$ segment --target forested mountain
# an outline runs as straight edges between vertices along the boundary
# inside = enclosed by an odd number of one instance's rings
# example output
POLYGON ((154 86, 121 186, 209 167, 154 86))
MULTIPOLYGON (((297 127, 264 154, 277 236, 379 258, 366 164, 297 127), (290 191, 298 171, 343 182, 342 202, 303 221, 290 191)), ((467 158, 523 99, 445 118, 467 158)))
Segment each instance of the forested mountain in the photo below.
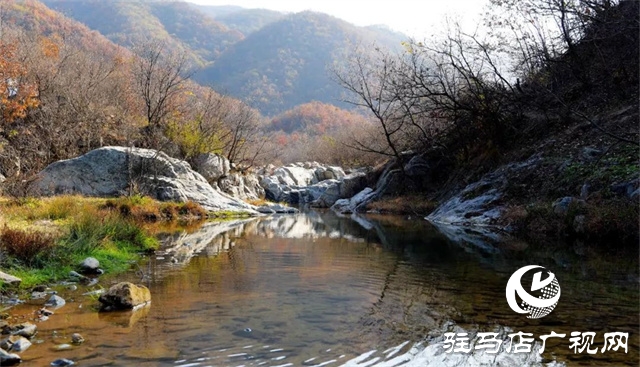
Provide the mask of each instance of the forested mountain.
POLYGON ((59 0, 43 0, 46 5, 78 21, 99 32, 115 43, 127 47, 131 47, 151 39, 161 41, 165 44, 168 50, 187 53, 189 59, 199 66, 203 66, 214 60, 232 44, 242 39, 244 34, 236 30, 232 30, 184 2, 176 1, 126 1, 80 0, 69 1, 59 0))
POLYGON ((381 48, 399 48, 406 37, 383 27, 359 27, 325 14, 310 12, 288 14, 262 9, 248 9, 232 6, 199 6, 180 1, 135 0, 131 1, 103 0, 42 0, 49 6, 101 33, 115 43, 130 48, 151 40, 161 41, 169 52, 182 52, 200 71, 193 76, 197 82, 244 100, 259 109, 263 114, 272 116, 304 103, 319 101, 345 107, 340 101, 342 90, 332 79, 331 67, 341 67, 346 51, 359 44, 370 48, 374 43, 381 48))
POLYGON ((208 6, 192 5, 219 22, 227 26, 228 28, 240 31, 245 35, 252 33, 262 28, 267 25, 283 18, 286 14, 279 12, 266 9, 245 9, 240 7, 224 6, 208 6))
POLYGON ((342 90, 332 79, 332 67, 340 67, 346 53, 358 45, 362 45, 364 49, 373 49, 374 42, 379 48, 399 48, 403 39, 402 35, 377 28, 362 28, 325 14, 308 11, 289 15, 279 21, 272 23, 253 33, 231 47, 211 66, 200 72, 197 77, 200 82, 212 85, 248 102, 267 115, 275 115, 298 105, 315 100, 345 107, 340 102, 342 90))

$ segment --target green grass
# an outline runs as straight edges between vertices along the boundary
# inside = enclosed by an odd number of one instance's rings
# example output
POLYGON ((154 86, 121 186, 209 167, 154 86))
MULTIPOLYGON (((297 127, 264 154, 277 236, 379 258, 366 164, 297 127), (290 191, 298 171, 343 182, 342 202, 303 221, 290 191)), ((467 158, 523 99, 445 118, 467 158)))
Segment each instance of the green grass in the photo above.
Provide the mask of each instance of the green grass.
MULTIPOLYGON (((146 197, 132 197, 107 200, 74 196, 63 196, 53 198, 12 200, 0 199, 0 269, 22 279, 21 288, 29 288, 39 284, 45 284, 66 279, 70 271, 86 257, 96 257, 105 273, 116 273, 125 271, 144 253, 156 249, 160 245, 155 235, 160 231, 177 231, 185 227, 179 219, 205 220, 207 212, 195 203, 161 203, 146 197), (160 225, 156 222, 168 222, 169 226, 160 225)), ((6 286, 0 283, 0 288, 6 286)))

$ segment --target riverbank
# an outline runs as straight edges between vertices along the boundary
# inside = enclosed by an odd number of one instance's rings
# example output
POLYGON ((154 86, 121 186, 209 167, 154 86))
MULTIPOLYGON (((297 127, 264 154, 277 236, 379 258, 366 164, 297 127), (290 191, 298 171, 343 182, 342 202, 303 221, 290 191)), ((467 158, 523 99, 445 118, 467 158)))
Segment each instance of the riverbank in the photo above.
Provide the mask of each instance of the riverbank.
MULTIPOLYGON (((127 270, 143 253, 155 250, 159 244, 157 236, 163 233, 171 233, 197 227, 204 221, 210 218, 220 219, 244 216, 238 212, 208 212, 196 203, 160 202, 147 197, 136 196, 107 199, 78 196, 59 196, 47 198, 24 198, 20 199, 0 198, 0 270, 21 279, 19 287, 26 289, 37 285, 50 283, 66 279, 82 260, 88 257, 97 259, 105 273, 117 273, 127 270)), ((0 280, 0 288, 9 287, 9 282, 0 280)))

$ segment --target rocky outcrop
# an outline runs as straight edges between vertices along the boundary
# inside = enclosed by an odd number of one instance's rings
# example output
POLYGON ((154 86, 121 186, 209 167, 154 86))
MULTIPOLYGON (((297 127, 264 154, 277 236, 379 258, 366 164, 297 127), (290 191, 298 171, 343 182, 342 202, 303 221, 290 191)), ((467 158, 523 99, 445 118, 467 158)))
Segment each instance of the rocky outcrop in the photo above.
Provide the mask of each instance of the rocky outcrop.
POLYGON ((270 167, 263 170, 260 182, 265 191, 265 197, 269 200, 297 205, 302 204, 310 204, 317 207, 330 207, 339 199, 352 197, 366 186, 366 174, 362 172, 355 172, 348 175, 339 167, 329 166, 322 166, 315 162, 310 163, 299 163, 277 168, 270 167))
POLYGON ((221 155, 213 153, 207 153, 196 156, 193 160, 194 169, 204 177, 211 184, 215 183, 220 179, 228 175, 231 167, 228 159, 221 155))
POLYGON ((175 201, 179 202, 194 201, 210 211, 230 211, 255 213, 251 206, 213 188, 203 176, 193 170, 187 162, 172 158, 161 152, 147 149, 119 147, 102 147, 77 158, 55 162, 44 169, 34 184, 36 193, 41 195, 80 194, 88 196, 109 197, 126 194, 132 188, 140 193, 164 201, 175 201))
POLYGON ((257 200, 265 197, 265 190, 260 184, 258 177, 253 173, 244 173, 234 172, 222 178, 218 182, 218 187, 224 192, 236 198, 244 200, 257 200))
POLYGON ((20 284, 22 280, 19 278, 6 273, 0 271, 0 283, 5 283, 11 285, 15 285, 20 284))
POLYGON ((504 210, 501 200, 508 185, 509 177, 519 175, 536 167, 542 160, 539 156, 535 156, 527 161, 505 165, 485 175, 478 181, 468 185, 459 193, 444 202, 432 213, 426 219, 432 222, 445 225, 470 226, 489 226, 497 224, 504 210))
POLYGON ((127 282, 122 282, 113 286, 106 292, 99 297, 99 301, 102 305, 101 310, 105 311, 114 310, 122 310, 138 308, 143 306, 151 301, 151 297, 149 289, 147 287, 127 282))

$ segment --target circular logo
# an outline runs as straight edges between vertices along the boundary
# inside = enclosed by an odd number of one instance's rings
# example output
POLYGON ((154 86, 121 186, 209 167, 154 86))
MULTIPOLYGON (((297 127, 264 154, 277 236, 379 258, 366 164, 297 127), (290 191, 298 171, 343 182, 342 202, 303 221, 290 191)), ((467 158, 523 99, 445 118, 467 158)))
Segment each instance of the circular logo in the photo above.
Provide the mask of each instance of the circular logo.
POLYGON ((561 293, 560 286, 554 274, 541 266, 535 265, 529 265, 519 269, 513 273, 508 282, 506 288, 506 298, 510 307, 514 312, 522 314, 528 314, 527 318, 534 319, 541 318, 549 314, 556 306, 559 300, 561 293), (522 287, 523 278, 527 275, 524 281, 528 281, 529 277, 532 273, 530 293, 522 287), (516 293, 521 301, 519 305, 516 297, 516 293), (547 274, 543 280, 543 272, 547 274), (531 272, 535 269, 540 270, 536 272, 531 272))

